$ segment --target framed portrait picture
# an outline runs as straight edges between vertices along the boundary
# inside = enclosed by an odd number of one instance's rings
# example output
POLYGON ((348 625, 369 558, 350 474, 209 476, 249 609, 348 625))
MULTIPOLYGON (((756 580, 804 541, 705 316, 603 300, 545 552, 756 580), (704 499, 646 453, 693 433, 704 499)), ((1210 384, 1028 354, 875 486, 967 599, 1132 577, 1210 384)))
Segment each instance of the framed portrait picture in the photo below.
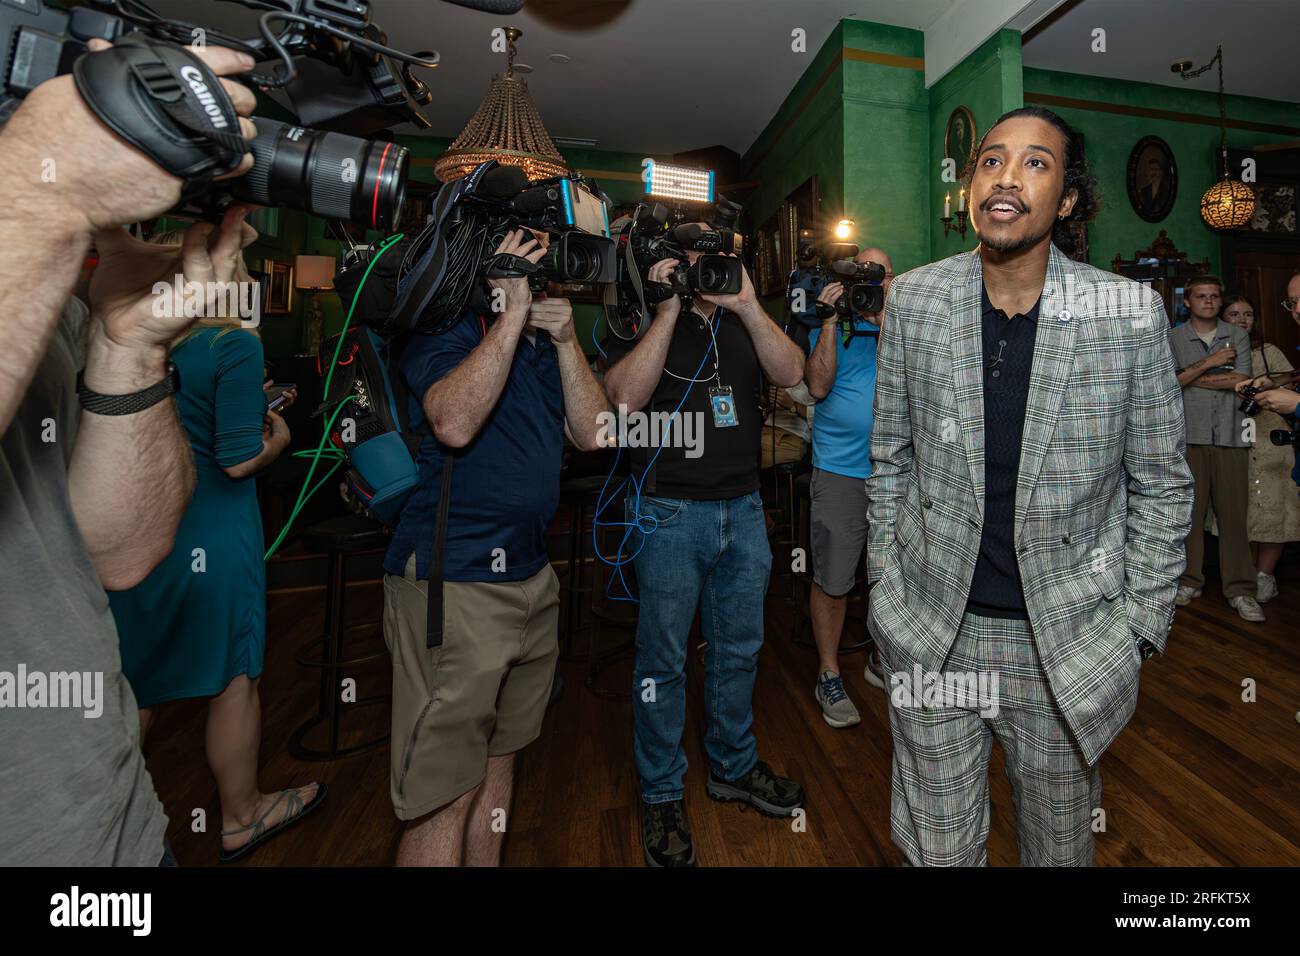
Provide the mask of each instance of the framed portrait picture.
POLYGON ((956 164, 956 176, 959 181, 966 179, 973 166, 977 141, 977 134, 973 114, 966 106, 957 106, 950 115, 945 131, 944 143, 945 157, 953 159, 956 164))
POLYGON ((264 314, 286 314, 291 311, 293 298, 293 268, 291 264, 270 259, 264 259, 262 271, 269 275, 268 287, 263 308, 264 314))
POLYGON ((1147 136, 1137 142, 1130 153, 1127 166, 1126 183, 1128 195, 1134 210, 1143 220, 1154 223, 1165 219, 1171 210, 1177 195, 1177 167, 1172 151, 1164 140, 1155 136, 1147 136))

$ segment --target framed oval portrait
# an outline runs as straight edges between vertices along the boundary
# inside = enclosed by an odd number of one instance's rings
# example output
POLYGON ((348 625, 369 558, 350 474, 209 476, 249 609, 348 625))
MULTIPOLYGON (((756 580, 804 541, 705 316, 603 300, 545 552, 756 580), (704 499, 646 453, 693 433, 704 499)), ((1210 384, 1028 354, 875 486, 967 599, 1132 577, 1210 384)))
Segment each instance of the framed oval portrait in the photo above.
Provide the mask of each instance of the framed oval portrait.
POLYGON ((944 144, 944 157, 953 159, 956 164, 956 176, 959 181, 965 179, 973 165, 977 140, 975 123, 972 112, 965 106, 958 106, 949 117, 945 131, 944 144))
POLYGON ((1134 211, 1143 219, 1149 222, 1159 222, 1169 214, 1176 198, 1177 186, 1177 173, 1176 162, 1169 146, 1163 139, 1155 136, 1148 136, 1139 140, 1133 148, 1128 159, 1126 181, 1128 195, 1134 211))

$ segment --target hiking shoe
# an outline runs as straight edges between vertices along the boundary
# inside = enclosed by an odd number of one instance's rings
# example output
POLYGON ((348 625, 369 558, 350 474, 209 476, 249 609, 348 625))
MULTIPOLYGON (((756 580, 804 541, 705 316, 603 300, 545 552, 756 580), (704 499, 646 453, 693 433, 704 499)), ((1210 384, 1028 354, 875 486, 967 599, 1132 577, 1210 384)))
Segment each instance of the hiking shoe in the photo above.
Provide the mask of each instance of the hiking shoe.
POLYGON ((1278 596, 1279 592, 1275 576, 1274 575, 1257 572, 1257 590, 1256 601, 1260 604, 1266 603, 1278 596))
POLYGON ((1186 606, 1194 599, 1201 597, 1202 593, 1202 589, 1189 586, 1179 586, 1176 594, 1176 598, 1175 602, 1177 606, 1186 606))
POLYGON ((644 858, 649 867, 690 867, 695 865, 695 853, 690 833, 687 827, 682 800, 651 804, 643 804, 642 831, 644 858))
POLYGON ((1251 622, 1259 623, 1267 620, 1256 600, 1248 596, 1243 595, 1231 598, 1227 601, 1237 612, 1242 619, 1251 622))
POLYGON ((711 768, 706 786, 708 796, 715 801, 726 802, 739 801, 753 806, 766 815, 778 817, 789 817, 804 804, 804 794, 802 788, 797 782, 776 775, 767 764, 760 760, 746 776, 734 782, 725 781, 715 775, 711 768))
POLYGON ((869 683, 882 690, 886 690, 884 668, 876 645, 873 641, 867 650, 866 665, 864 669, 864 679, 869 683))
POLYGON ((841 676, 828 669, 822 673, 815 687, 815 697, 822 710, 822 715, 827 724, 836 728, 848 727, 860 723, 860 716, 856 708, 845 692, 841 676))

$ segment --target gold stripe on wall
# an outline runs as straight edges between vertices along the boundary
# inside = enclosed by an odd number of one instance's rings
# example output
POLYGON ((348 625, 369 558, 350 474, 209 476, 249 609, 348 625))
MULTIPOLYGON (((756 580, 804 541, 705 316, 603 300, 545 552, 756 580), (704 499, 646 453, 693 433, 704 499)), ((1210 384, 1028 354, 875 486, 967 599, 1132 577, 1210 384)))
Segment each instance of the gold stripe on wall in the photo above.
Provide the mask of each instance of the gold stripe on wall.
MULTIPOLYGON (((1211 126, 1219 126, 1218 116, 1129 106, 1101 101, 1079 99, 1029 91, 1024 91, 1025 102, 1115 114, 1211 126)), ((1300 135, 1300 128, 1228 118, 1224 124, 1230 128, 1283 135, 1300 135)))
POLYGON ((853 48, 842 49, 842 60, 851 60, 920 71, 924 71, 924 59, 920 57, 911 57, 881 53, 853 48))

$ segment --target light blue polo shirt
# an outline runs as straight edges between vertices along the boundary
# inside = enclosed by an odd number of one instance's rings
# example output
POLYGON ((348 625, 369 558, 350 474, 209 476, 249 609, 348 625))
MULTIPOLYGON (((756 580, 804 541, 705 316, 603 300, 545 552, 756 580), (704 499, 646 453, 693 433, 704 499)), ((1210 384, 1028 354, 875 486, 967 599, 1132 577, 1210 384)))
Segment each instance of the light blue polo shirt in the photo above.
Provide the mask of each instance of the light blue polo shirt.
MULTIPOLYGON (((877 338, 855 335, 845 344, 841 333, 837 333, 837 372, 830 394, 816 404, 813 419, 813 463, 815 468, 853 478, 866 478, 871 474, 870 439, 873 422, 873 402, 876 377, 877 338)), ((858 317, 854 317, 854 330, 879 331, 878 327, 858 317)), ((808 330, 809 354, 814 350, 822 330, 818 327, 808 330)))

